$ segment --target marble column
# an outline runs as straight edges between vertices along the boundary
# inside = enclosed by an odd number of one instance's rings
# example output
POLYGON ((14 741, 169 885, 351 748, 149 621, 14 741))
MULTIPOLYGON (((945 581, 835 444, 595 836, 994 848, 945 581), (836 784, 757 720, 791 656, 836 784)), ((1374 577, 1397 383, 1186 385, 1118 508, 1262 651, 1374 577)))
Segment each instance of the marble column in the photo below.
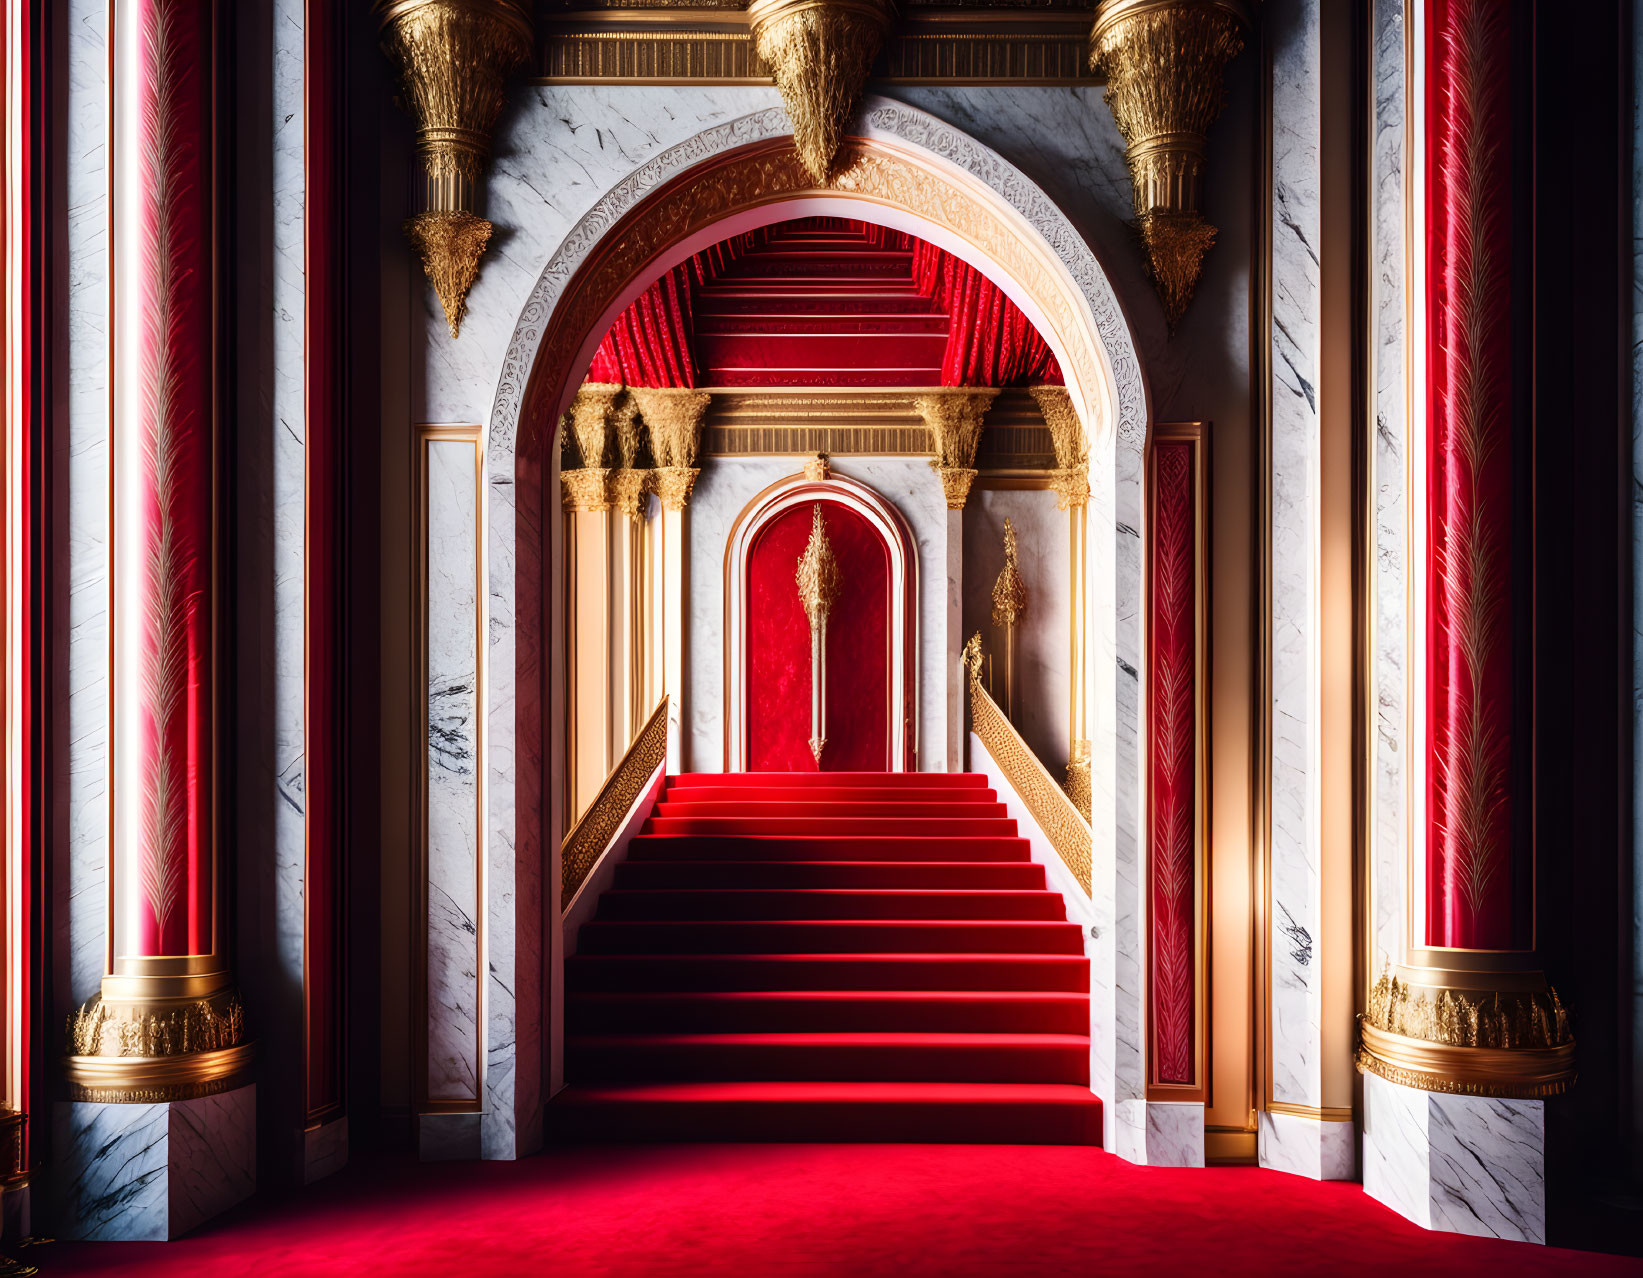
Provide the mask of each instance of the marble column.
POLYGON ((218 639, 220 414, 217 251, 223 234, 215 198, 222 105, 215 94, 223 39, 212 0, 118 0, 110 15, 112 320, 113 584, 111 969, 96 996, 71 1018, 66 1101, 57 1108, 59 1186, 97 1184, 93 1198, 130 1205, 100 1224, 69 1210, 67 1232, 130 1238, 174 1235, 246 1196, 254 1185, 254 1159, 230 1153, 255 1147, 255 1092, 247 1081, 253 1053, 228 964, 225 850, 218 837, 221 783, 217 711, 222 665, 218 639), (188 1145, 244 1163, 244 1176, 197 1175, 188 1145), (109 1158, 129 1138, 149 1153, 109 1158))
POLYGON ((1261 231, 1269 246, 1268 461, 1268 576, 1269 590, 1267 903, 1265 1052, 1270 1063, 1257 1140, 1261 1164, 1321 1179, 1351 1178, 1355 1168, 1355 1132, 1349 1109, 1325 1105, 1325 865, 1323 777, 1324 710, 1320 676, 1323 407, 1324 115, 1323 7, 1319 0, 1277 0, 1265 7, 1264 35, 1270 60, 1270 155, 1269 222, 1261 231))
MULTIPOLYGON (((944 744, 946 767, 955 770, 962 766, 967 679, 962 665, 963 537, 963 512, 976 475, 974 464, 986 411, 999 391, 986 388, 956 387, 916 398, 915 406, 929 430, 935 459, 932 464, 940 478, 947 509, 945 573, 947 592, 946 626, 946 730, 944 744)), ((929 761, 921 757, 918 765, 922 770, 929 761)))

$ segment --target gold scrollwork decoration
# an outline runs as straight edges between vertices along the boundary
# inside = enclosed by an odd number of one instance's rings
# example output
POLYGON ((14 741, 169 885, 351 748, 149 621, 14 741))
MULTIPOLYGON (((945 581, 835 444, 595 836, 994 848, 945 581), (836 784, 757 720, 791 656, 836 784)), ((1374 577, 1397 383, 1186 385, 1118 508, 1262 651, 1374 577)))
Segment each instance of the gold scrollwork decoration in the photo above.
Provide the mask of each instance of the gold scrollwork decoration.
POLYGON ((983 687, 979 676, 982 658, 979 633, 965 647, 963 661, 969 677, 972 729, 1087 896, 1092 894, 1093 858, 1093 831, 1060 785, 1054 780, 983 687))
POLYGON ((562 908, 567 910, 583 883, 599 862, 658 767, 665 765, 667 753, 667 717, 668 697, 664 696, 584 813, 564 839, 561 848, 561 878, 562 908))

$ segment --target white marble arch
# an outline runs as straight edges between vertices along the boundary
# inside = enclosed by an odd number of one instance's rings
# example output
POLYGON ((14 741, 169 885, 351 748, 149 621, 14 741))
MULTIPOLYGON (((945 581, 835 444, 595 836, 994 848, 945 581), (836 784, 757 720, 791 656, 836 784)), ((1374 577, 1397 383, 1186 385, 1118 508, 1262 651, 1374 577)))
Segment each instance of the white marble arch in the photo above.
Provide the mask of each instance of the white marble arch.
POLYGON ((744 208, 727 192, 720 221, 661 246, 615 294, 594 299, 579 294, 600 252, 621 239, 609 233, 665 185, 687 176, 704 181, 739 151, 791 137, 791 123, 780 108, 763 109, 713 127, 654 156, 606 192, 554 252, 525 301, 499 370, 489 420, 485 487, 486 643, 481 674, 487 704, 481 763, 489 941, 482 1148, 485 1157, 517 1157, 541 1144, 544 1093, 557 1076, 558 1000, 542 996, 558 982, 560 939, 547 930, 560 915, 554 858, 564 826, 555 786, 543 783, 555 728, 542 713, 544 692, 551 700, 563 623, 556 592, 542 589, 554 520, 545 518, 558 472, 553 433, 603 332, 648 283, 689 254, 738 231, 808 214, 862 217, 919 235, 985 271, 1039 328, 1067 375, 1069 393, 1091 436, 1090 598, 1095 601, 1086 649, 1092 745, 1094 911, 1092 1085, 1112 1116, 1116 1102, 1144 1099, 1141 855, 1142 497, 1149 403, 1131 328, 1092 249, 1044 192, 990 148, 922 110, 869 96, 854 129, 865 157, 915 180, 869 188, 845 171, 830 188, 779 194, 744 208), (538 356, 560 310, 580 316, 574 355, 540 363, 538 356), (996 251, 983 252, 975 230, 983 223, 996 251))
POLYGON ((907 727, 917 720, 920 687, 918 624, 920 577, 916 542, 906 520, 890 502, 865 483, 839 475, 817 481, 800 474, 782 480, 757 495, 741 512, 731 530, 725 556, 725 629, 721 638, 726 651, 725 710, 726 759, 728 771, 747 771, 747 656, 744 646, 747 620, 746 575, 749 556, 757 536, 770 522, 793 508, 810 503, 838 504, 864 518, 884 543, 890 566, 889 642, 891 690, 889 702, 889 771, 908 771, 912 743, 907 727))

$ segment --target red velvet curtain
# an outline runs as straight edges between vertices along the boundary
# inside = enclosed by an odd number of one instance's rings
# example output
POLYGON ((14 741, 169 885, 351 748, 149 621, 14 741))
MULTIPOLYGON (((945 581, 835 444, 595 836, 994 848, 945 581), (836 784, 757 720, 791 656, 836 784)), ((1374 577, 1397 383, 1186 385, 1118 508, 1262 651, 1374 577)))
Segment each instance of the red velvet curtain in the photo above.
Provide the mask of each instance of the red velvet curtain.
POLYGON ((930 254, 939 256, 939 262, 917 262, 917 268, 933 282, 933 298, 949 315, 948 339, 942 370, 942 385, 996 387, 1064 381, 1053 353, 1028 319, 986 275, 962 260, 939 249, 927 247, 930 254))
MULTIPOLYGON (((942 385, 1004 387, 1065 380, 1052 352, 1029 320, 985 274, 953 255, 906 232, 871 223, 832 218, 807 219, 808 231, 853 231, 870 250, 912 251, 911 274, 919 293, 948 315, 948 333, 941 374, 942 385)), ((772 233, 792 224, 781 224, 732 237, 701 251, 663 275, 620 315, 596 353, 587 376, 590 381, 652 387, 696 387, 697 370, 693 348, 692 291, 712 281, 740 259, 770 242, 772 233)))

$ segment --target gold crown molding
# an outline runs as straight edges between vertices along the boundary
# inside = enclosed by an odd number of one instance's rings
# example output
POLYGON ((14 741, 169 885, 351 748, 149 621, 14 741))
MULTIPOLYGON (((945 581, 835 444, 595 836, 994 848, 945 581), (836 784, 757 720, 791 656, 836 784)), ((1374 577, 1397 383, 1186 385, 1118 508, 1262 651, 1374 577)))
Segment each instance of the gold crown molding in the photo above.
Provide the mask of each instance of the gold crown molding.
POLYGON ((679 512, 685 509, 692 494, 694 483, 700 472, 699 468, 685 467, 657 467, 651 472, 653 486, 665 510, 679 512))
POLYGON ((570 512, 593 513, 605 512, 612 509, 612 473, 609 469, 588 467, 561 471, 561 497, 563 509, 570 512))
POLYGON ((506 78, 529 61, 533 38, 529 12, 518 0, 377 0, 381 47, 398 72, 402 103, 416 121, 416 149, 427 178, 426 208, 409 219, 404 227, 440 300, 453 339, 459 334, 466 299, 494 227, 477 213, 477 197, 489 159, 491 134, 504 103, 506 78))
POLYGON ((657 388, 629 387, 629 393, 649 434, 652 454, 658 468, 678 469, 694 467, 697 458, 703 421, 711 402, 708 392, 685 388, 657 388))
POLYGON ((769 67, 793 125, 794 144, 806 170, 816 183, 825 184, 832 174, 844 134, 860 102, 870 68, 883 43, 890 24, 890 0, 754 0, 747 9, 756 55, 769 67))
POLYGON ((1416 983, 1386 972, 1375 984, 1366 1012, 1359 1018, 1360 1044, 1356 1061, 1358 1069, 1406 1086, 1437 1092, 1528 1099, 1554 1095, 1566 1089, 1576 1078, 1574 1046, 1567 1013, 1555 991, 1542 980, 1522 981, 1519 973, 1508 974, 1504 989, 1483 988, 1487 973, 1467 973, 1467 987, 1451 988, 1416 983))
POLYGON ((1087 896, 1092 894, 1093 833, 1091 827, 982 686, 980 673, 983 660, 979 632, 964 645, 963 664, 969 681, 972 729, 1087 896))
POLYGON ((564 839, 561 848, 562 912, 568 911, 578 891, 605 852, 657 768, 666 761, 668 697, 664 696, 588 807, 564 839))
POLYGON ((1012 522, 1007 516, 1004 521, 1004 538, 1005 562, 994 584, 992 594, 992 620, 995 627, 1006 628, 1014 626, 1026 608, 1027 591, 1018 567, 1018 541, 1012 522))
POLYGON ((207 998, 163 997, 133 1001, 110 998, 105 990, 91 999, 68 1018, 65 1078, 72 1099, 110 1103, 142 1103, 189 1099, 227 1090, 245 1080, 254 1056, 254 1046, 247 1041, 244 1008, 233 988, 221 988, 207 998))
POLYGON ((1224 105, 1224 67, 1241 51, 1250 13, 1240 0, 1102 0, 1090 34, 1090 64, 1107 75, 1106 100, 1125 141, 1137 230, 1172 333, 1192 298, 1205 255, 1217 232, 1200 213, 1201 181, 1209 129, 1224 105))

